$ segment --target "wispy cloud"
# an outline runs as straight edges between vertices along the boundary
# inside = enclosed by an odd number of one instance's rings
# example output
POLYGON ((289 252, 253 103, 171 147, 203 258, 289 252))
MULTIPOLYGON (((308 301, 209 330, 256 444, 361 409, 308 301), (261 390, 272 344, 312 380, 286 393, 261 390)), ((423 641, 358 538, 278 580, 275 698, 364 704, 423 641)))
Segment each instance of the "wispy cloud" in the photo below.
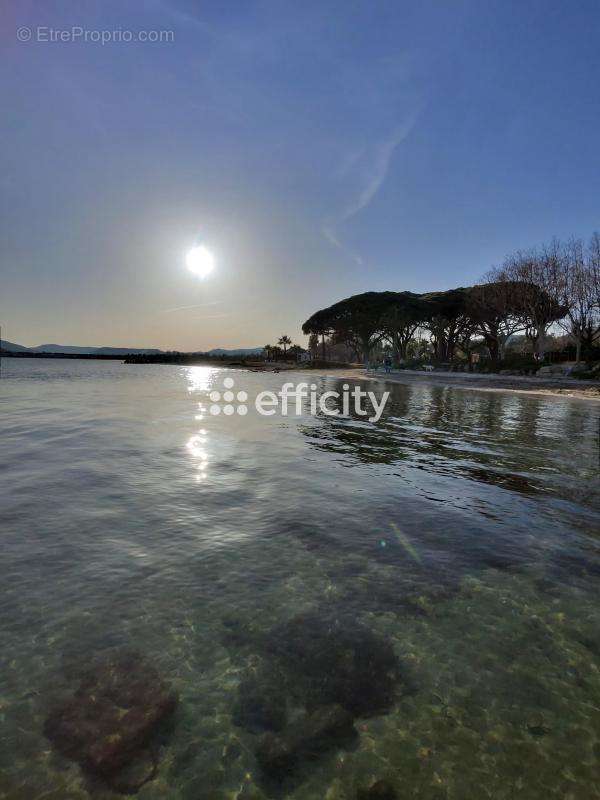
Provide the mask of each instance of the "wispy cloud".
POLYGON ((175 4, 158 0, 157 7, 171 14, 176 19, 186 25, 192 25, 199 28, 208 33, 212 33, 212 31, 205 21, 200 17, 181 9, 175 4))
POLYGON ((394 152, 398 146, 409 134, 414 124, 414 119, 411 118, 392 133, 392 135, 376 145, 369 157, 370 163, 366 172, 366 182, 356 198, 352 200, 344 210, 338 221, 342 223, 365 208, 371 203, 386 179, 394 152))
POLYGON ((361 267, 364 263, 362 257, 356 252, 342 243, 336 234, 335 228, 341 222, 339 220, 335 222, 335 227, 333 223, 329 222, 324 223, 322 229, 322 233, 327 240, 334 246, 347 254, 361 267))
POLYGON ((357 177, 358 188, 337 213, 324 221, 322 231, 325 238, 336 247, 352 256, 359 265, 363 265, 363 260, 359 254, 344 245, 340 237, 339 230, 344 223, 369 206, 386 180, 395 150, 409 135, 417 119, 416 111, 404 122, 393 130, 390 135, 371 146, 355 152, 344 164, 340 174, 353 174, 357 177))
POLYGON ((206 307, 218 305, 223 303, 225 301, 213 301, 199 304, 189 305, 167 309, 163 309, 160 313, 170 313, 183 311, 206 307))

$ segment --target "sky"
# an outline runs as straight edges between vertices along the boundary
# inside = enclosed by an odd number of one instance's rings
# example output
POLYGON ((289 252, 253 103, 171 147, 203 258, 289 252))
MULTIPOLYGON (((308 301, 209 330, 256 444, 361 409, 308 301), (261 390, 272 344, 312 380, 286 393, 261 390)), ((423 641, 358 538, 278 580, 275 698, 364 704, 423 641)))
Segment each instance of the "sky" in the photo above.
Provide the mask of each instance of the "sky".
POLYGON ((596 0, 418 0, 242 0, 147 0, 143 3, 4 0, 1 39, 0 322, 4 339, 30 346, 46 343, 194 350, 270 344, 283 334, 302 344, 301 323, 317 309, 367 289, 427 291, 471 284, 512 251, 559 237, 588 236, 600 227, 600 3, 596 0), (186 269, 185 253, 199 243, 214 253, 216 268, 204 281, 186 269), (162 31, 163 41, 139 41, 140 32, 162 31), (50 29, 71 35, 72 41, 49 41, 50 29), (101 45, 97 31, 118 32, 101 45))

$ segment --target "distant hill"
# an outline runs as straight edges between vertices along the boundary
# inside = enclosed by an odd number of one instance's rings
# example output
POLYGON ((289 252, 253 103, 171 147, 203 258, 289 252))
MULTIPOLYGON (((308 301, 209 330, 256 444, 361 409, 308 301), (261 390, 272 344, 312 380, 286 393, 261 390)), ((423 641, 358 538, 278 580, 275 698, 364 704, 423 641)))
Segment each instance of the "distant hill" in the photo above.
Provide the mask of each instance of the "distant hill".
POLYGON ((8 351, 15 352, 19 352, 26 351, 29 349, 21 345, 6 341, 7 340, 1 339, 1 348, 8 351))
MULTIPOLYGON (((61 353, 73 355, 124 355, 128 354, 147 355, 157 355, 163 352, 159 349, 114 347, 77 346, 48 343, 29 348, 18 344, 2 340, 1 345, 4 350, 15 352, 50 353, 61 353)), ((239 348, 233 349, 215 348, 211 350, 206 354, 213 356, 235 357, 244 356, 259 355, 263 353, 264 347, 256 347, 252 348, 239 348)))
POLYGON ((43 344, 35 347, 27 348, 32 352, 64 353, 77 354, 91 354, 96 352, 98 348, 87 346, 72 346, 56 344, 43 344))
POLYGON ((123 348, 109 347, 101 347, 103 348, 98 348, 93 351, 95 354, 102 355, 114 355, 137 354, 149 354, 153 355, 160 354, 162 351, 158 349, 123 348))
POLYGON ((232 349, 214 348, 208 351, 208 355, 219 356, 227 356, 225 357, 235 356, 258 355, 263 353, 264 347, 256 347, 254 348, 244 348, 232 349))
POLYGON ((13 352, 52 353, 59 353, 89 355, 114 355, 137 354, 158 354, 162 351, 158 349, 112 347, 73 346, 50 343, 29 348, 15 343, 9 342, 3 339, 1 342, 2 349, 13 352))

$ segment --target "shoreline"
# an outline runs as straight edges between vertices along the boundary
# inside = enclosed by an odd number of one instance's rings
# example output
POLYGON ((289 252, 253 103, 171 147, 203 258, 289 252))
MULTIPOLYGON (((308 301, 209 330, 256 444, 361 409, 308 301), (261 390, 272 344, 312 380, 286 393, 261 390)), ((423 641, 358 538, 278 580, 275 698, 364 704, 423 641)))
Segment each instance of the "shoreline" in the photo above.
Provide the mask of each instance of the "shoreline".
POLYGON ((409 385, 423 385, 446 386, 463 389, 493 392, 507 392, 520 394, 593 401, 600 402, 600 382, 595 382, 590 385, 583 381, 572 378, 543 378, 524 376, 506 376, 494 374, 442 372, 424 372, 413 370, 404 370, 389 373, 361 370, 361 378, 384 382, 409 385))
POLYGON ((124 360, 123 355, 62 354, 2 353, 0 357, 36 358, 79 360, 121 361, 124 365, 156 363, 173 366, 207 366, 268 374, 285 372, 317 375, 347 379, 373 380, 383 383, 414 385, 442 386, 487 392, 501 392, 525 395, 600 402, 600 381, 586 381, 568 377, 547 377, 508 375, 493 373, 461 373, 445 371, 398 370, 387 373, 377 370, 365 370, 363 366, 335 364, 314 366, 307 363, 302 365, 288 362, 244 362, 237 360, 195 358, 184 361, 178 360, 146 362, 124 360))

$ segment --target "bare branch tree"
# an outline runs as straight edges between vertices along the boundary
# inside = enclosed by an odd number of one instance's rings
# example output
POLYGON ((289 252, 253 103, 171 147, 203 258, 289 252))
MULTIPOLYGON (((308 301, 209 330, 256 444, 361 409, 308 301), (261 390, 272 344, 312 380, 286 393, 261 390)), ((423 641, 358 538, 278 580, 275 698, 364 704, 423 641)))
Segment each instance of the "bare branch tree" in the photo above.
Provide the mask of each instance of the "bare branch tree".
POLYGON ((587 252, 587 260, 589 271, 589 279, 591 283, 591 290, 595 300, 596 309, 600 312, 600 233, 594 232, 590 241, 587 252))
POLYGON ((562 249, 561 269, 558 283, 561 303, 567 314, 558 324, 576 340, 576 362, 580 363, 583 344, 591 347, 600 334, 600 312, 598 290, 593 267, 595 242, 593 238, 587 253, 581 240, 571 239, 562 249))

